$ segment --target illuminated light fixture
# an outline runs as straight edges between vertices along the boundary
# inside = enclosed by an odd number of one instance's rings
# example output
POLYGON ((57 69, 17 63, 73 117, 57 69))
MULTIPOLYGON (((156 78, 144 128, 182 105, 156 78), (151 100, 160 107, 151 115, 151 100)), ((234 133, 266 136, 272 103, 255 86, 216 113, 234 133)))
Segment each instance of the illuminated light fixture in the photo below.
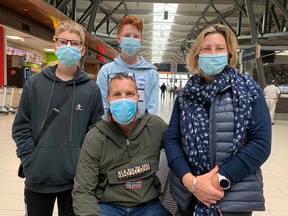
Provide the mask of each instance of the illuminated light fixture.
POLYGON ((46 48, 42 49, 48 52, 51 52, 55 51, 51 48, 46 48))
POLYGON ((22 38, 18 36, 5 36, 8 38, 15 40, 20 40, 24 41, 24 38, 22 38))
POLYGON ((165 61, 164 57, 162 61, 162 59, 161 52, 160 54, 159 50, 163 50, 168 46, 168 41, 169 33, 173 25, 174 18, 179 4, 154 3, 153 6, 153 13, 157 14, 158 15, 153 15, 153 28, 152 26, 153 31, 151 33, 152 39, 150 42, 152 47, 151 62, 154 63, 164 62, 165 61), (164 20, 164 16, 165 11, 168 11, 167 16, 169 16, 167 20, 164 20), (164 36, 163 38, 163 34, 164 32, 164 36))
POLYGON ((168 11, 164 11, 164 20, 167 20, 168 18, 168 11))

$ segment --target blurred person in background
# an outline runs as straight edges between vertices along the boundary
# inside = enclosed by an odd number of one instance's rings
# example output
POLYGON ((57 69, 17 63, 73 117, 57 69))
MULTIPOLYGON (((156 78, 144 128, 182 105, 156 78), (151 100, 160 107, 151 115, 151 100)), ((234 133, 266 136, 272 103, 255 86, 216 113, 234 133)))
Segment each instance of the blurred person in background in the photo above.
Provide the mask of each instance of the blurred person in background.
POLYGON ((161 100, 162 98, 165 99, 165 94, 167 90, 167 88, 164 82, 163 83, 160 87, 161 91, 161 100))
POLYGON ((276 107, 276 105, 281 95, 280 90, 278 86, 276 86, 276 82, 275 80, 271 80, 271 84, 264 88, 264 93, 266 102, 268 106, 270 114, 272 125, 274 125, 274 118, 276 107))

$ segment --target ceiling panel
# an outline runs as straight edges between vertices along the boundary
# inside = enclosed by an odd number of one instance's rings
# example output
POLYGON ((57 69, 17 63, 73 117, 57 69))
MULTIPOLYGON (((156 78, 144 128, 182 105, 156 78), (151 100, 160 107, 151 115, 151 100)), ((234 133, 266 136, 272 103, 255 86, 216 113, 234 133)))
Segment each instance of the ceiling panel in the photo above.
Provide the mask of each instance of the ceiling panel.
POLYGON ((41 52, 48 52, 43 50, 45 48, 52 48, 52 42, 48 42, 32 36, 22 32, 16 30, 8 27, 5 27, 6 36, 17 36, 22 38, 25 40, 15 40, 7 38, 7 41, 12 43, 32 49, 37 50, 41 52))
MULTIPOLYGON (((236 33, 239 22, 240 8, 242 12, 241 27, 241 31, 238 36, 240 46, 251 46, 252 44, 247 13, 247 8, 245 5, 245 0, 167 0, 139 0, 141 1, 129 0, 120 1, 114 0, 106 0, 101 2, 94 21, 92 33, 116 49, 118 44, 116 39, 117 31, 117 25, 122 17, 128 14, 140 17, 144 23, 143 40, 140 52, 147 60, 153 63, 183 63, 188 50, 195 39, 201 30, 208 25, 221 22, 225 24, 229 24, 236 33), (170 21, 164 20, 164 10, 170 7, 168 3, 173 3, 178 4, 177 11, 168 13, 169 18, 174 16, 174 20, 170 21), (156 2, 161 3, 163 10, 156 12, 152 10, 156 2), (105 17, 105 13, 113 15, 100 27, 98 26, 105 17), (154 56, 163 58, 157 62, 153 61, 154 56), (160 26, 156 29, 153 29, 156 25, 160 26), (157 21, 154 16, 158 16, 157 21), (166 42, 161 42, 165 39, 166 42)), ((259 42, 263 47, 268 46, 272 48, 279 47, 286 49, 288 36, 287 21, 287 7, 282 3, 286 1, 273 0, 268 2, 268 7, 271 21, 269 30, 259 35, 259 42), (283 8, 279 8, 274 2, 279 2, 283 4, 283 8), (275 17, 271 16, 275 11, 275 17), (276 28, 279 23, 280 29, 276 28)), ((90 14, 85 14, 86 10, 96 1, 84 0, 76 0, 76 22, 84 15, 88 15, 86 19, 80 22, 86 29, 89 23, 90 14)), ((255 22, 258 26, 258 30, 261 31, 265 8, 265 1, 261 0, 251 0, 255 18, 255 22)), ((73 5, 71 0, 61 12, 68 16, 73 14, 73 5)), ((33 47, 48 46, 43 42, 30 42, 27 37, 27 45, 33 47)), ((55 3, 50 6, 57 8, 56 1, 46 1, 55 3)), ((42 3, 46 2, 38 0, 42 3)), ((5 0, 6 4, 10 4, 5 0)), ((34 41, 38 40, 34 37, 34 41)))

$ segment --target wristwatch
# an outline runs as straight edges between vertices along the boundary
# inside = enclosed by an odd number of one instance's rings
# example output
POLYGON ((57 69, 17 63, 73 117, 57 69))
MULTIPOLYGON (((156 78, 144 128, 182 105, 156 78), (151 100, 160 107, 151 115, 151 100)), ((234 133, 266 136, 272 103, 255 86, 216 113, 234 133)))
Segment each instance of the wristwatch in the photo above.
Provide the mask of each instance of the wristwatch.
POLYGON ((219 183, 223 190, 228 190, 230 188, 231 184, 230 185, 230 180, 228 179, 224 176, 218 173, 217 173, 219 181, 219 183))

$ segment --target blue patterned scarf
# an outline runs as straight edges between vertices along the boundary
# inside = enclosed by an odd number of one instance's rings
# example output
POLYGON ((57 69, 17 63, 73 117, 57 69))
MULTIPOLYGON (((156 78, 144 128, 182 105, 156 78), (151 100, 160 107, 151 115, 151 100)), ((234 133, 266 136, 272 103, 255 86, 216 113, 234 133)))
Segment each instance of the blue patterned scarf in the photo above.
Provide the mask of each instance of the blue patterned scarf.
MULTIPOLYGON (((195 75, 190 78, 185 86, 179 96, 180 109, 181 111, 180 116, 182 138, 182 145, 187 157, 191 164, 196 176, 204 174, 210 171, 214 167, 210 167, 209 160, 209 120, 207 108, 204 107, 211 107, 210 106, 217 94, 227 87, 231 86, 232 91, 235 129, 233 141, 230 146, 230 150, 228 153, 228 157, 235 154, 239 148, 240 140, 244 138, 246 130, 248 126, 252 111, 251 104, 258 96, 258 92, 259 86, 250 76, 237 73, 233 68, 226 66, 224 70, 220 73, 212 83, 208 84, 202 84, 200 75, 195 75)), ((209 215, 213 216, 213 211, 218 207, 213 205, 209 208, 199 202, 198 202, 195 208, 194 215, 197 216, 209 215)))

